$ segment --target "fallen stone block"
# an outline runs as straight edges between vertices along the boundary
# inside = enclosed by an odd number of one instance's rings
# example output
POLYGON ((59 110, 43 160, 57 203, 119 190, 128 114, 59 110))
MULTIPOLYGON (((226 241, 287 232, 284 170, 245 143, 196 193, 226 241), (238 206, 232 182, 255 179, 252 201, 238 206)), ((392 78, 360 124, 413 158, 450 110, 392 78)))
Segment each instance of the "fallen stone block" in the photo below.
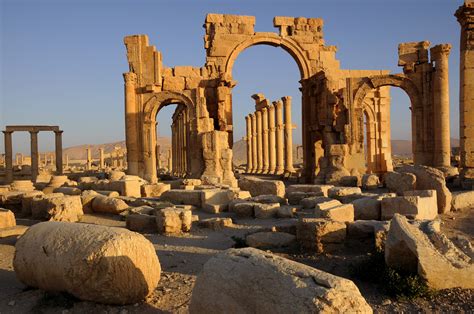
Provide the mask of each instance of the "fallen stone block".
POLYGON ((122 196, 137 197, 141 197, 141 182, 139 181, 139 177, 131 176, 124 176, 121 180, 117 181, 113 181, 109 184, 111 189, 116 191, 122 196))
POLYGON ((11 183, 10 188, 11 186, 11 191, 17 191, 22 192, 33 191, 35 188, 32 181, 28 180, 15 180, 11 183))
POLYGON ((96 196, 100 195, 102 195, 93 190, 86 190, 81 193, 81 200, 83 208, 83 212, 86 214, 89 214, 93 212, 92 207, 92 203, 96 196))
POLYGON ((62 291, 67 292, 82 300, 110 304, 131 304, 139 302, 146 298, 156 287, 160 278, 161 267, 153 245, 141 235, 122 228, 116 228, 90 224, 82 224, 59 222, 43 222, 30 227, 17 242, 13 265, 17 278, 26 285, 48 291, 62 291))
POLYGON ((94 190, 99 194, 108 197, 113 197, 115 198, 120 196, 119 192, 114 190, 94 190))
POLYGON ((408 217, 411 219, 434 219, 437 217, 438 213, 436 198, 436 190, 427 190, 423 191, 406 191, 404 196, 400 196, 382 199, 381 206, 381 220, 389 220, 397 213, 408 217))
POLYGON ((287 259, 253 248, 231 249, 218 254, 211 258, 204 266, 196 281, 191 298, 190 313, 206 313, 210 311, 217 313, 358 313, 371 313, 372 310, 360 293, 356 285, 351 281, 287 259))
POLYGON ((8 227, 4 228, 0 228, 0 238, 4 238, 11 237, 15 236, 16 237, 23 235, 29 227, 27 226, 19 225, 15 225, 17 226, 8 227))
POLYGON ((315 193, 322 194, 319 196, 328 196, 328 190, 334 186, 330 185, 323 185, 303 184, 293 184, 295 185, 290 185, 286 187, 286 195, 288 195, 288 193, 296 192, 315 193))
POLYGON ((126 174, 124 172, 120 171, 111 171, 108 173, 108 177, 110 181, 117 181, 123 178, 126 174))
POLYGON ((288 204, 288 203, 285 198, 279 196, 273 195, 260 195, 258 196, 252 197, 247 200, 247 201, 261 203, 269 204, 274 203, 278 203, 282 205, 284 205, 288 204))
POLYGON ((171 190, 171 185, 169 184, 162 183, 158 183, 156 184, 145 184, 141 186, 141 196, 144 197, 159 197, 165 192, 171 190))
POLYGON ((346 222, 350 222, 354 221, 354 206, 351 204, 341 204, 330 207, 324 208, 323 209, 315 208, 315 214, 317 218, 327 218, 331 219, 335 221, 346 222))
POLYGON ((311 197, 315 197, 319 196, 319 197, 323 196, 323 193, 319 192, 306 192, 294 191, 296 192, 291 192, 287 193, 288 203, 291 205, 300 205, 302 200, 311 197))
POLYGON ((404 270, 412 273, 416 273, 426 280, 427 284, 434 289, 447 289, 457 287, 468 289, 474 289, 474 263, 472 259, 460 250, 444 235, 436 230, 436 228, 430 227, 431 222, 417 226, 410 224, 404 216, 395 214, 391 222, 385 245, 385 260, 388 266, 404 270))
POLYGON ((360 188, 358 187, 333 187, 328 190, 328 197, 332 198, 336 198, 353 194, 361 194, 362 192, 360 188))
POLYGON ((314 209, 317 204, 329 201, 332 201, 333 199, 327 197, 321 196, 312 196, 314 197, 309 197, 305 198, 300 201, 300 205, 301 205, 303 209, 314 209))
POLYGON ((171 189, 171 190, 163 192, 160 198, 163 201, 168 201, 174 204, 180 204, 193 205, 201 209, 202 205, 201 195, 202 191, 200 190, 185 190, 171 189))
POLYGON ((295 214, 297 210, 297 207, 292 205, 283 205, 277 208, 277 217, 280 218, 292 218, 295 214))
POLYGON ((238 185, 241 190, 249 191, 252 196, 265 195, 269 194, 278 196, 283 197, 285 196, 285 186, 283 182, 278 180, 265 180, 257 178, 251 177, 245 177, 238 180, 238 185))
POLYGON ((360 220, 356 221, 347 223, 347 238, 356 240, 361 239, 370 238, 374 239, 376 231, 383 229, 388 233, 390 223, 386 221, 368 220, 360 220))
POLYGON ((214 230, 221 230, 225 228, 226 227, 230 227, 234 224, 233 223, 231 218, 208 218, 210 219, 206 219, 199 221, 199 225, 200 227, 209 229, 214 230))
POLYGON ((262 219, 276 218, 278 211, 279 206, 280 208, 280 203, 266 204, 256 203, 253 207, 255 218, 262 219))
POLYGON ((44 193, 41 191, 30 191, 32 192, 27 192, 23 194, 21 202, 22 206, 21 212, 23 216, 30 216, 31 214, 31 203, 34 197, 40 196, 44 196, 44 193))
POLYGON ((391 172, 387 172, 384 176, 384 181, 385 185, 389 190, 391 192, 401 195, 406 191, 411 191, 415 190, 416 178, 415 174, 409 173, 391 172))
POLYGON ((201 190, 201 202, 203 210, 210 213, 217 213, 222 212, 227 210, 229 202, 234 199, 234 193, 229 190, 213 189, 208 190, 201 190))
POLYGON ((362 177, 362 188, 366 190, 376 189, 378 188, 380 184, 380 180, 378 176, 374 174, 364 174, 362 177))
POLYGON ((33 219, 37 219, 53 221, 76 222, 84 215, 80 196, 69 196, 61 194, 59 195, 55 193, 53 194, 49 194, 42 196, 37 196, 32 199, 31 204, 31 213, 33 219))
POLYGON ((324 218, 299 218, 297 225, 297 240, 299 244, 303 249, 320 253, 324 252, 326 244, 339 244, 344 242, 346 237, 346 224, 343 222, 339 222, 324 218))
POLYGON ((156 211, 156 220, 157 228, 159 233, 167 235, 178 234, 185 232, 189 232, 191 228, 192 220, 192 214, 191 210, 182 209, 176 208, 167 208, 156 211))
POLYGON ((0 229, 5 228, 13 227, 16 226, 16 222, 14 213, 8 209, 0 208, 0 229))
POLYGON ((328 198, 322 198, 318 200, 313 207, 315 210, 315 212, 319 212, 327 209, 342 205, 342 203, 337 200, 328 198))
POLYGON ((0 206, 10 209, 21 209, 22 207, 22 202, 23 196, 25 193, 25 191, 11 191, 0 194, 0 206))
POLYGON ((246 239, 247 246, 262 249, 266 249, 286 247, 290 246, 296 243, 296 236, 287 233, 281 232, 259 232, 248 235, 246 239))
POLYGON ((93 212, 103 213, 118 214, 119 214, 130 207, 122 200, 117 198, 107 197, 102 195, 98 195, 93 199, 92 204, 92 208, 93 212))
POLYGON ((158 232, 157 231, 156 217, 151 215, 144 214, 138 213, 133 213, 131 214, 126 216, 126 228, 132 231, 141 232, 154 233, 158 232))
POLYGON ((393 193, 385 193, 380 195, 358 199, 352 202, 354 206, 354 220, 381 220, 381 203, 382 199, 397 196, 393 193))
POLYGON ((78 188, 74 187, 58 187, 60 188, 55 188, 53 191, 53 193, 61 193, 65 195, 81 195, 82 191, 78 188))
POLYGON ((465 209, 474 207, 474 191, 459 191, 461 192, 456 192, 452 193, 451 209, 454 211, 464 210, 465 209))
POLYGON ((254 217, 254 206, 259 204, 261 203, 251 202, 243 202, 241 203, 235 204, 233 208, 233 212, 236 213, 239 218, 254 217))

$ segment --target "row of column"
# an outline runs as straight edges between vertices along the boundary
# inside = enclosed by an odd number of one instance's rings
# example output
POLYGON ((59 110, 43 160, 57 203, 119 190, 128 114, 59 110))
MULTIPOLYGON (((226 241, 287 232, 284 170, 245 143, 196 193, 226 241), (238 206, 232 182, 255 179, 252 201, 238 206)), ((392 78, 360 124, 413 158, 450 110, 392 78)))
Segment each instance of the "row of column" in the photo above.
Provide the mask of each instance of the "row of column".
MULTIPOLYGON (((4 135, 5 155, 5 174, 6 182, 9 183, 13 181, 13 160, 12 135, 13 131, 6 130, 8 131, 3 131, 4 135)), ((39 131, 32 130, 29 131, 30 135, 31 163, 31 173, 32 181, 35 182, 39 172, 39 164, 38 141, 38 135, 39 131)), ((55 140, 56 170, 57 174, 62 174, 63 169, 62 158, 62 130, 57 130, 59 131, 54 131, 55 135, 55 140)))
MULTIPOLYGON (((126 154, 119 150, 115 150, 117 151, 112 151, 109 155, 110 166, 114 168, 124 168, 126 161, 126 154)), ((99 148, 99 170, 105 169, 107 165, 106 164, 105 157, 104 148, 99 148)), ((92 163, 93 161, 91 148, 86 148, 86 170, 92 170, 92 163)), ((69 162, 67 154, 67 162, 69 162)))
POLYGON ((181 109, 173 118, 172 129, 172 151, 171 155, 172 157, 171 161, 172 167, 170 171, 173 175, 180 176, 185 176, 187 172, 187 124, 186 111, 181 109))
POLYGON ((277 174, 290 173, 294 172, 293 161, 293 153, 292 132, 293 126, 291 116, 291 96, 285 96, 280 100, 276 101, 272 104, 262 108, 251 114, 245 117, 247 134, 246 138, 247 146, 247 172, 261 174, 277 174))
MULTIPOLYGON (((163 169, 162 158, 161 146, 157 144, 156 147, 156 168, 158 169, 163 169)), ((166 163, 167 161, 167 167, 170 172, 172 168, 172 155, 171 148, 169 148, 167 152, 166 163)))

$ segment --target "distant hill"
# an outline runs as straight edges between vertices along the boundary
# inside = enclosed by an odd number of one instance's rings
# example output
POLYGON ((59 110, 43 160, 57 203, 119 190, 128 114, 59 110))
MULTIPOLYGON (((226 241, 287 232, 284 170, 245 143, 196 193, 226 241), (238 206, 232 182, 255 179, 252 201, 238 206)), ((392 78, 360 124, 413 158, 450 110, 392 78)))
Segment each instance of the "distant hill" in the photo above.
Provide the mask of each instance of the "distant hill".
MULTIPOLYGON (((392 149, 392 153, 393 155, 402 156, 408 156, 412 155, 412 141, 408 140, 393 140, 391 141, 392 149)), ((461 140, 452 138, 451 141, 451 147, 459 147, 460 143, 460 141, 461 140)))

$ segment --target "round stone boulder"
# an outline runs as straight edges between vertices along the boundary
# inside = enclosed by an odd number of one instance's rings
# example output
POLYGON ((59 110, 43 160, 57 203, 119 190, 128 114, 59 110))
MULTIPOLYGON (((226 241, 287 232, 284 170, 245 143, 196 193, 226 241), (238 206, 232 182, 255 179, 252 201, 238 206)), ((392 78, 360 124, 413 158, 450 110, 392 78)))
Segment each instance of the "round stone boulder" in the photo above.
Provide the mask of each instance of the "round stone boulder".
POLYGON ((30 227, 17 242, 13 265, 18 279, 26 285, 48 291, 62 291, 67 292, 82 300, 109 304, 129 304, 141 301, 155 289, 160 279, 161 267, 153 245, 146 238, 139 234, 125 229, 88 224, 60 222, 43 222, 30 227))

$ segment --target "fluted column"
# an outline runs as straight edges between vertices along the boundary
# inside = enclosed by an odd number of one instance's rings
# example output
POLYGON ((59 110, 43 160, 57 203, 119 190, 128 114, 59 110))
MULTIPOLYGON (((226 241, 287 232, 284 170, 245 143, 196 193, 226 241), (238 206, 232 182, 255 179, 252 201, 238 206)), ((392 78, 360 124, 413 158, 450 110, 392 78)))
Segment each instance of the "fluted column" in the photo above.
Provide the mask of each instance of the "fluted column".
POLYGON ((271 104, 268 109, 268 127, 269 133, 268 137, 269 139, 269 169, 268 173, 273 174, 275 173, 276 167, 276 147, 275 126, 275 107, 271 104))
POLYGON ((12 147, 12 131, 3 131, 4 135, 5 157, 5 175, 6 183, 11 183, 13 180, 13 159, 12 152, 13 154, 12 147))
POLYGON ((105 167, 104 156, 104 148, 100 147, 102 148, 99 148, 99 160, 100 168, 102 171, 105 167))
POLYGON ((125 101, 125 128, 126 136, 127 158, 127 164, 128 166, 127 173, 133 175, 141 175, 139 172, 139 154, 140 156, 138 138, 139 140, 137 120, 138 113, 138 109, 136 97, 137 79, 137 75, 131 71, 123 74, 124 79, 125 101))
POLYGON ((282 98, 284 109, 284 120, 285 128, 284 132, 285 146, 285 173, 290 173, 294 172, 293 163, 293 159, 292 150, 293 146, 292 139, 292 127, 293 129, 291 114, 291 96, 284 96, 282 98))
POLYGON ((257 110, 256 114, 257 126, 257 169, 256 173, 262 173, 263 171, 263 140, 262 119, 262 112, 257 110))
POLYGON ((55 135, 55 158, 56 170, 56 174, 60 175, 63 174, 63 169, 62 150, 62 136, 63 130, 58 130, 60 131, 54 131, 55 135))
POLYGON ((281 100, 274 102, 275 109, 276 125, 276 167, 275 174, 284 174, 284 136, 283 113, 283 104, 281 100))
POLYGON ((252 166, 251 173, 256 173, 257 171, 258 158, 257 155, 257 121, 255 113, 250 114, 251 119, 251 123, 252 141, 252 166))
POLYGON ((39 172, 38 157, 38 131, 30 131, 30 142, 31 170, 31 180, 35 183, 39 172))
POLYGON ((245 116, 246 124, 246 134, 245 141, 246 139, 247 157, 247 161, 246 172, 250 174, 252 167, 253 169, 252 158, 252 134, 251 123, 251 119, 250 115, 245 116))
POLYGON ((268 116, 268 109, 266 108, 262 108, 262 119, 263 139, 263 174, 267 174, 269 170, 269 143, 268 116))
MULTIPOLYGON (((462 179, 468 179, 474 182, 474 89, 474 1, 470 0, 465 0, 465 4, 456 11, 455 15, 461 27, 460 46, 460 93, 459 97, 460 115, 460 163, 459 167, 461 168, 460 174, 462 179)), ((474 183, 470 185, 474 188, 474 183)))
POLYGON ((431 60, 435 62, 435 70, 433 73, 433 91, 434 97, 433 101, 434 113, 434 153, 434 166, 447 168, 451 166, 450 155, 450 113, 449 90, 449 64, 448 60, 451 48, 451 44, 440 44, 442 45, 437 45, 430 49, 431 55, 431 60))

